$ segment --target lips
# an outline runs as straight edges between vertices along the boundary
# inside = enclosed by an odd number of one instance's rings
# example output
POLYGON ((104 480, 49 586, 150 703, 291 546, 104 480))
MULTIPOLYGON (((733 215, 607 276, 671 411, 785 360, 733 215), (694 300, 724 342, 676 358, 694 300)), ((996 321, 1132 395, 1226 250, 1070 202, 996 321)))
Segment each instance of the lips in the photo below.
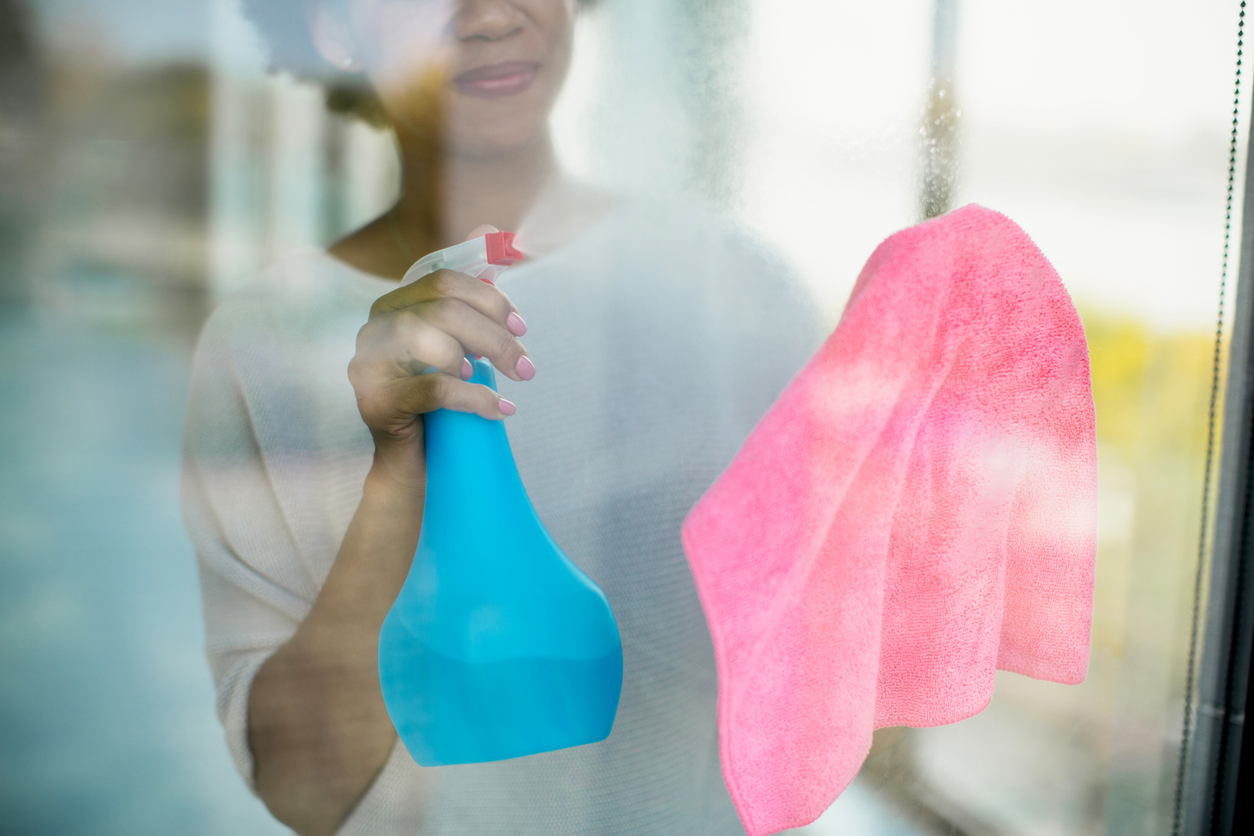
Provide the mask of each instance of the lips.
POLYGON ((453 79, 452 84, 461 92, 467 95, 485 98, 499 98, 517 94, 529 87, 538 72, 539 65, 532 62, 508 62, 476 68, 460 74, 453 79))

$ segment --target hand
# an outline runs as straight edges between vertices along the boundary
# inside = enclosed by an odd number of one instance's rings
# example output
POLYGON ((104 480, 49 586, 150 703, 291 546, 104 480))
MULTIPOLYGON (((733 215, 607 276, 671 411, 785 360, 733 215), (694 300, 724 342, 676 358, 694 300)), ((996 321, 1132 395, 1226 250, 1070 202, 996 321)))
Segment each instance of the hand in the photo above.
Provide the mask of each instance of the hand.
MULTIPOLYGON (((419 415, 441 408, 474 413, 494 421, 513 414, 515 406, 487 387, 466 382, 473 372, 465 354, 486 356, 501 373, 516 381, 530 380, 536 371, 520 340, 527 327, 509 298, 494 285, 455 271, 441 270, 380 297, 372 307, 369 320, 358 333, 355 355, 347 368, 362 417, 375 439, 376 460, 400 486, 421 489, 424 483, 423 428, 419 415)), ((495 230, 491 227, 479 227, 466 240, 495 230)))

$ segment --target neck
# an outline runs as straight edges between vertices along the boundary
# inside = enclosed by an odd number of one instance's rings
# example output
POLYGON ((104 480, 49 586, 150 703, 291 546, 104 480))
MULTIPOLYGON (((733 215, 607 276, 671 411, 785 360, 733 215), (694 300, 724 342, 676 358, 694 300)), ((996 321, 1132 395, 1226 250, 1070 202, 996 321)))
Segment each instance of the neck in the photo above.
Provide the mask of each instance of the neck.
POLYGON ((535 142, 516 150, 489 156, 466 156, 443 152, 439 147, 401 133, 399 137, 403 164, 402 193, 398 203, 397 221, 415 253, 419 255, 461 242, 472 229, 484 223, 508 231, 517 230, 556 169, 553 149, 547 133, 535 142))

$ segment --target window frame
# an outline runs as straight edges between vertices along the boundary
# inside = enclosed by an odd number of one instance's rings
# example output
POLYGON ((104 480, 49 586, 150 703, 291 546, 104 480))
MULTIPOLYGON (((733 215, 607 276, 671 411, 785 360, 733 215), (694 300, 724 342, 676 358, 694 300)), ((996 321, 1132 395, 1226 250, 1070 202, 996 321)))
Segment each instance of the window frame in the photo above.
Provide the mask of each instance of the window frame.
POLYGON ((1219 461, 1218 495, 1215 511, 1204 639, 1196 684, 1194 731, 1187 742, 1187 768, 1181 773, 1183 814, 1178 816, 1172 833, 1190 836, 1215 836, 1248 832, 1254 806, 1249 786, 1254 775, 1254 743, 1245 724, 1250 698, 1249 683, 1254 636, 1254 388, 1254 142, 1247 145, 1241 228, 1241 243, 1223 414, 1223 437, 1219 461))

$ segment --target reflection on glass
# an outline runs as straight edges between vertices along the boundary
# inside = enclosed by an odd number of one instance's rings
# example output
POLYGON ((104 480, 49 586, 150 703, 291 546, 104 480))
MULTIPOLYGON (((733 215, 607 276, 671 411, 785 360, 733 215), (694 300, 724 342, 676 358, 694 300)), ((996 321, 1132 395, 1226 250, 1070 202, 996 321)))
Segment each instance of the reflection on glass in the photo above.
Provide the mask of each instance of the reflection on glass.
MULTIPOLYGON (((937 5, 923 0, 893 6, 806 0, 527 2, 465 4, 522 9, 560 35, 528 42, 570 71, 540 79, 525 110, 497 119, 501 99, 449 95, 447 84, 476 63, 451 65, 437 2, 245 3, 117 3, 0 1, 0 341, 4 380, 0 530, 0 717, 10 744, 1 755, 11 820, 33 832, 279 832, 230 765, 213 713, 190 545, 183 538, 175 496, 191 342, 212 305, 228 298, 197 372, 199 415, 231 418, 208 428, 199 457, 220 505, 202 519, 203 590, 253 612, 207 625, 236 764, 252 775, 243 711, 255 668, 307 618, 361 497, 375 447, 344 373, 371 308, 410 256, 463 238, 481 223, 520 229, 540 257, 501 286, 525 320, 535 379, 501 382, 517 413, 506 421, 521 472, 548 526, 622 611, 627 664, 654 677, 627 683, 627 726, 660 716, 665 746, 623 744, 605 759, 530 773, 528 761, 490 766, 461 785, 420 782, 393 749, 361 812, 423 817, 423 828, 457 832, 449 797, 474 810, 499 787, 513 787, 505 833, 537 827, 567 798, 586 805, 577 833, 611 809, 620 832, 736 831, 717 774, 707 639, 681 555, 646 535, 677 524, 842 305, 859 267, 879 239, 919 218, 937 5), (500 195, 468 202, 486 165, 463 160, 545 133, 500 195), (273 312, 284 337, 262 347, 253 339, 273 312), (605 786, 650 788, 599 808, 605 786), (805 291, 779 303, 793 270, 805 291)), ((1192 3, 1189 15, 1128 15, 1124 3, 1069 0, 1048 7, 966 0, 956 5, 952 101, 958 101, 951 206, 975 200, 1014 217, 1052 259, 1084 313, 1092 358, 1101 450, 1101 534, 1091 670, 1085 685, 1068 689, 1001 674, 992 706, 950 728, 882 731, 860 778, 808 832, 1071 834, 1168 832, 1199 504, 1209 346, 1219 262, 1235 10, 1225 1, 1192 3)))
MULTIPOLYGON (((303 833, 352 832, 373 823, 395 832, 740 832, 718 765, 714 657, 679 539, 679 523, 820 338, 807 298, 780 258, 728 221, 662 194, 591 185, 563 171, 549 129, 550 114, 567 75, 583 6, 561 0, 503 2, 320 4, 303 15, 275 5, 245 5, 279 66, 328 87, 331 103, 387 126, 401 167, 396 198, 323 251, 283 252, 243 290, 227 297, 207 324, 194 360, 184 485, 186 518, 200 560, 210 658, 229 744, 239 769, 277 818, 303 833), (436 413, 441 408, 506 423, 520 473, 546 529, 609 599, 622 640, 622 693, 608 739, 523 758, 484 755, 518 746, 485 745, 462 757, 430 722, 404 726, 431 734, 415 752, 399 746, 379 688, 379 629, 409 569, 420 533, 432 543, 442 509, 484 501, 486 492, 435 497, 436 413), (518 230, 517 245, 532 257, 491 284, 447 269, 396 285, 417 257, 493 229, 518 230), (500 395, 473 378, 469 355, 495 366, 500 395)), ((598 647, 597 678, 619 665, 617 650, 573 623, 561 644, 598 647)), ((296 157, 311 135, 299 131, 275 155, 296 157)), ((434 597, 455 594, 446 566, 434 597)), ((238 134, 220 140, 227 155, 245 138, 238 134)), ((304 206, 309 196, 295 189, 283 197, 304 206)), ((484 506, 485 526, 502 511, 484 506)))

